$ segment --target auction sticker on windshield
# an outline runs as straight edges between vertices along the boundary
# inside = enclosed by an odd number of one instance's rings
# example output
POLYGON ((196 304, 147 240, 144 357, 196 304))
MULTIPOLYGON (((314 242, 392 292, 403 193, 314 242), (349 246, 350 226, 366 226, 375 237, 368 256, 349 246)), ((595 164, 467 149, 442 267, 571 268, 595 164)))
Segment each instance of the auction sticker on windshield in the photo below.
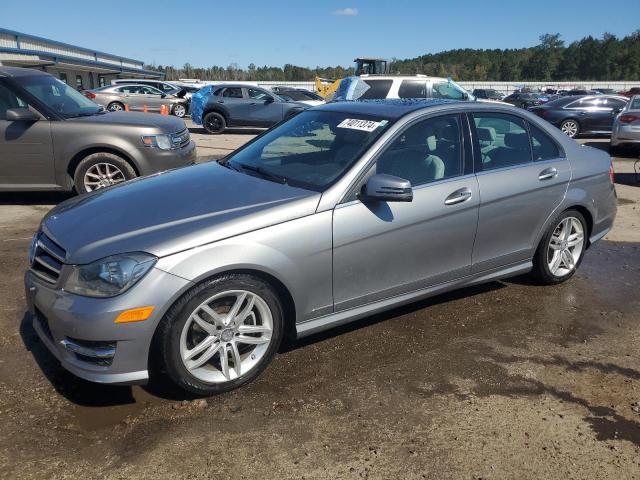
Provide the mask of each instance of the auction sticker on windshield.
POLYGON ((386 125, 388 122, 387 120, 377 121, 366 120, 360 119, 351 119, 347 118, 337 125, 338 128, 345 128, 359 130, 368 132, 372 132, 378 127, 386 125))

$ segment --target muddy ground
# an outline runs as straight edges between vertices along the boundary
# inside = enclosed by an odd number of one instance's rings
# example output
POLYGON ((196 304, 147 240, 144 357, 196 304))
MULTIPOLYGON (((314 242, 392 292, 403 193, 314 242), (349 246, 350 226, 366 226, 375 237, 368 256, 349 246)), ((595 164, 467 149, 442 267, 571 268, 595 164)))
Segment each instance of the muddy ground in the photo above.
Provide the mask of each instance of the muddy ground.
POLYGON ((640 187, 632 176, 632 159, 616 159, 620 215, 608 239, 589 249, 578 273, 568 283, 553 287, 533 286, 523 277, 466 289, 366 319, 328 333, 285 345, 259 380, 236 392, 204 400, 185 397, 163 384, 146 387, 108 387, 87 383, 65 372, 39 342, 25 313, 22 279, 29 239, 43 214, 65 195, 27 194, 0 196, 0 473, 0 478, 167 478, 178 479, 255 478, 560 479, 640 479, 640 187))

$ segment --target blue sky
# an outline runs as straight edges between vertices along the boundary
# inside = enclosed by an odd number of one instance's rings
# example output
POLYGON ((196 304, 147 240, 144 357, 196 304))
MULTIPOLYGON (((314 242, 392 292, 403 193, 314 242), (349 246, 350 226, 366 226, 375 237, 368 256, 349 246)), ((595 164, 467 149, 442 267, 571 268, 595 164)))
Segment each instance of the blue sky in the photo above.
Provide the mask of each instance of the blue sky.
POLYGON ((62 0, 1 0, 0 27, 38 35, 111 53, 143 60, 148 63, 180 66, 187 62, 195 66, 227 65, 233 62, 244 68, 249 64, 281 66, 288 63, 304 66, 350 65, 354 58, 361 55, 404 58, 456 48, 515 48, 536 45, 540 34, 559 32, 567 43, 587 35, 599 37, 606 31, 622 37, 640 28, 640 12, 637 0, 618 0, 610 6, 604 1, 582 0, 574 4, 543 0, 532 2, 482 0, 478 1, 397 0, 393 1, 266 1, 242 0, 238 1, 144 0, 85 2, 62 0))

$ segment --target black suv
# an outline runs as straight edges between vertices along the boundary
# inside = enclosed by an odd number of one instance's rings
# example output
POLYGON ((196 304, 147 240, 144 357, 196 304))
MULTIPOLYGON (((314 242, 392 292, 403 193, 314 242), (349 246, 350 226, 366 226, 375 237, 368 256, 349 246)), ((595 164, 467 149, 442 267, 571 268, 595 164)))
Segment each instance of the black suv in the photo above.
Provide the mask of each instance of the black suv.
POLYGON ((500 100, 504 97, 501 93, 494 89, 473 89, 472 95, 478 99, 500 100))

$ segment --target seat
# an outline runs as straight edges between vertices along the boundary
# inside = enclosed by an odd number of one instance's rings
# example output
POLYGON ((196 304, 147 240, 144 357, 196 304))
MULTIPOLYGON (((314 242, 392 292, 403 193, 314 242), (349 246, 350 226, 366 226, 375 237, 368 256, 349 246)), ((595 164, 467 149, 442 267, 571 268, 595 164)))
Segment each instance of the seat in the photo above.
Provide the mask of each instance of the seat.
POLYGON ((489 153, 496 148, 496 133, 495 128, 491 127, 477 127, 476 129, 480 146, 481 158, 483 163, 487 163, 491 161, 489 153))
POLYGON ((531 157, 528 133, 506 133, 504 137, 505 146, 496 148, 486 154, 490 157, 492 168, 500 168, 523 163, 523 157, 531 157))

